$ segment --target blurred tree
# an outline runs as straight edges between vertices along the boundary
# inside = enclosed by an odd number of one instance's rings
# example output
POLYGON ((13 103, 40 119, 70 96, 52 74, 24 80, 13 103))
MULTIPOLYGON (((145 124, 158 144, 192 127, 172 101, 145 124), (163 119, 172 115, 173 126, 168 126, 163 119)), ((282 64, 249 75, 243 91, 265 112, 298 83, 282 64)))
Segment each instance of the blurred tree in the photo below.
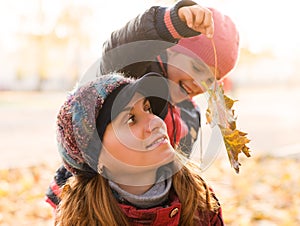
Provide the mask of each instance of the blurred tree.
POLYGON ((45 81, 51 78, 66 75, 66 77, 59 79, 70 84, 62 84, 67 87, 73 86, 78 77, 82 62, 82 55, 88 50, 90 42, 89 32, 86 29, 86 24, 88 19, 91 14, 91 10, 86 6, 75 4, 69 2, 65 4, 61 3, 61 9, 55 19, 51 18, 51 13, 47 12, 47 8, 43 6, 44 0, 38 0, 39 5, 36 8, 36 14, 20 15, 20 22, 19 33, 21 45, 18 54, 17 79, 20 79, 36 77, 36 90, 42 90, 45 81))

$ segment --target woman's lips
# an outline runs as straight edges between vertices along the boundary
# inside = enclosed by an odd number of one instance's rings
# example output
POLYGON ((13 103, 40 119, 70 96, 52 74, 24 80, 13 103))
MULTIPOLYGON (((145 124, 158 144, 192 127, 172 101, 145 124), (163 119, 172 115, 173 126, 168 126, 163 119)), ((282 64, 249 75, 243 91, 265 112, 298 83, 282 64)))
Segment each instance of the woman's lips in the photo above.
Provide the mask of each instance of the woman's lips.
POLYGON ((152 150, 156 148, 162 144, 165 144, 169 142, 169 141, 166 136, 161 136, 163 137, 160 137, 150 144, 146 146, 147 151, 148 150, 152 150))
POLYGON ((194 91, 191 89, 186 85, 182 82, 180 80, 179 84, 181 88, 182 89, 183 89, 185 93, 189 95, 190 94, 194 91))

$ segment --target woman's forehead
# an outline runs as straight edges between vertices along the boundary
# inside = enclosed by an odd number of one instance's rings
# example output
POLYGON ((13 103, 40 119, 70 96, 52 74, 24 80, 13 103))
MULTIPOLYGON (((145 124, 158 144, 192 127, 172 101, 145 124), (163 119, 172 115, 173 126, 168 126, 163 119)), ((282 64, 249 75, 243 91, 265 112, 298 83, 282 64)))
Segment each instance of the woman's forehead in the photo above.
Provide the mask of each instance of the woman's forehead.
POLYGON ((116 125, 117 124, 122 123, 122 121, 126 120, 126 119, 130 113, 134 110, 135 105, 140 101, 142 101, 143 104, 146 100, 146 98, 142 95, 138 93, 135 93, 133 97, 130 101, 119 113, 114 119, 112 122, 112 123, 116 125))
POLYGON ((137 93, 134 94, 134 95, 127 105, 126 105, 122 111, 123 112, 127 112, 131 110, 134 106, 136 104, 140 101, 141 101, 145 102, 146 98, 141 94, 137 92, 137 93))

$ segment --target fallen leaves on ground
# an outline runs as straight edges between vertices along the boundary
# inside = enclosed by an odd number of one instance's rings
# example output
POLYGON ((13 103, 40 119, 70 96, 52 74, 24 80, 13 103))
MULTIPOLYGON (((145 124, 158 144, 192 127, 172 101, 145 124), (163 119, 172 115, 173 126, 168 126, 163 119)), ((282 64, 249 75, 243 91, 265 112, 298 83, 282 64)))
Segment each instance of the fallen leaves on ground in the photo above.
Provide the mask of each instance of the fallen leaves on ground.
POLYGON ((51 208, 44 200, 46 189, 54 174, 54 167, 47 166, 46 164, 40 164, 42 165, 21 168, 7 169, 0 169, 0 226, 27 225, 53 225, 53 213, 51 208))
MULTIPOLYGON (((292 226, 300 225, 300 191, 299 187, 300 183, 300 160, 289 158, 278 158, 263 156, 265 157, 252 157, 251 161, 247 161, 243 163, 243 170, 238 174, 233 173, 228 162, 227 158, 219 158, 213 163, 209 169, 204 172, 203 176, 212 186, 223 208, 223 214, 226 225, 233 226, 258 226, 262 225, 267 226, 279 225, 284 226, 292 226)), ((27 225, 53 225, 52 207, 44 201, 44 194, 54 174, 56 167, 41 164, 36 166, 13 169, 0 169, 0 226, 27 225)))
POLYGON ((216 160, 208 170, 203 173, 205 177, 213 187, 221 203, 226 224, 232 226, 278 226, 292 226, 300 225, 300 191, 299 187, 300 183, 300 159, 286 158, 278 158, 266 156, 254 157, 249 161, 243 162, 243 170, 238 174, 233 174, 228 168, 230 167, 225 158, 216 160))

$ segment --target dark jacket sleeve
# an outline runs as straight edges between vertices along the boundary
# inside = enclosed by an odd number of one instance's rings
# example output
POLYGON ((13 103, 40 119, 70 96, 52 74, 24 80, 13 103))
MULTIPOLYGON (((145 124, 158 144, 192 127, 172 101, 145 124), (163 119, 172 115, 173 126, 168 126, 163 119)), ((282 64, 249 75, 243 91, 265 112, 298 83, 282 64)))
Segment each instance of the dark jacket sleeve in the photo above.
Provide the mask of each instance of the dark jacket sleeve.
POLYGON ((199 129, 201 126, 201 121, 200 110, 198 106, 191 100, 185 100, 181 102, 176 105, 180 108, 180 116, 184 123, 187 129, 187 133, 182 137, 180 137, 179 148, 179 149, 189 157, 192 151, 193 146, 198 136, 199 129))
POLYGON ((52 182, 50 184, 46 192, 46 202, 48 202, 55 210, 60 201, 59 195, 60 195, 62 188, 65 184, 69 177, 73 176, 72 175, 69 171, 68 172, 64 166, 61 166, 56 172, 52 182))
POLYGON ((101 74, 105 74, 116 71, 121 72, 128 76, 139 77, 145 74, 147 68, 151 62, 155 61, 155 57, 157 56, 165 50, 177 43, 180 38, 193 36, 201 34, 189 28, 188 28, 186 24, 179 19, 178 14, 178 9, 183 6, 187 6, 197 4, 193 2, 185 0, 186 1, 179 1, 174 7, 170 8, 154 6, 147 10, 130 21, 122 28, 113 32, 108 40, 103 44, 102 53, 102 58, 100 64, 100 70, 101 74))

